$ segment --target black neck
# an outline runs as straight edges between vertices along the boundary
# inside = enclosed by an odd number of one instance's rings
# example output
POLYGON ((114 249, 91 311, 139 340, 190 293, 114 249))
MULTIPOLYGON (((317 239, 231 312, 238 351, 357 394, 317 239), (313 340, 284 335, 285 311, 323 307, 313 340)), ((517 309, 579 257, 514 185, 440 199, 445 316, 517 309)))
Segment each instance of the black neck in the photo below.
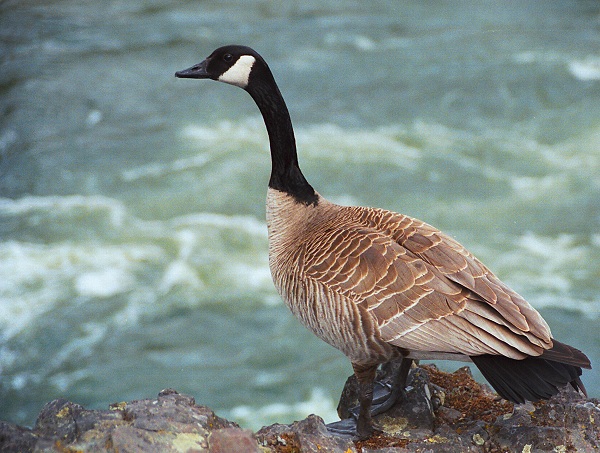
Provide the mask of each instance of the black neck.
POLYGON ((269 184, 271 188, 288 193, 298 201, 308 205, 317 203, 317 195, 314 190, 306 180, 299 167, 298 162, 294 134, 290 117, 287 107, 270 71, 266 66, 254 66, 250 81, 246 89, 255 101, 263 117, 269 137, 271 151, 272 169, 269 184))

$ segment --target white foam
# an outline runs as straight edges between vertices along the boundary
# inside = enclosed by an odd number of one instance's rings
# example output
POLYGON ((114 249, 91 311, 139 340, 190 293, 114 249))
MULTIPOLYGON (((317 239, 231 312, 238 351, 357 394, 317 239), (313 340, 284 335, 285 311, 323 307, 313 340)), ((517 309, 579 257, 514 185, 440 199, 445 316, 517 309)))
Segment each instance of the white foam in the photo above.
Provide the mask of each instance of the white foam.
POLYGON ((170 263, 165 270, 159 285, 160 292, 166 294, 178 286, 190 287, 200 292, 204 286, 195 269, 193 269, 185 260, 178 259, 170 263))
MULTIPOLYGON (((390 50, 406 48, 410 46, 411 40, 407 38, 403 38, 388 36, 381 38, 376 38, 362 34, 351 34, 346 29, 343 33, 335 32, 329 32, 324 37, 324 45, 329 48, 333 47, 348 46, 362 52, 371 52, 385 50, 390 50)), ((320 49, 315 49, 312 53, 317 53, 320 49)))
POLYGON ((420 151, 404 142, 398 137, 405 133, 405 129, 397 126, 380 127, 371 129, 348 129, 332 124, 323 124, 298 128, 296 134, 300 153, 316 160, 339 161, 349 165, 371 162, 376 162, 390 164, 404 168, 414 169, 420 156, 420 151))
POLYGON ((109 297, 127 292, 144 283, 137 281, 136 271, 142 262, 161 262, 162 252, 155 245, 119 245, 58 243, 49 245, 21 243, 14 241, 0 243, 0 260, 3 264, 0 268, 0 329, 4 338, 10 338, 25 329, 33 321, 62 303, 70 303, 74 295, 85 297, 109 297))
POLYGON ((231 149, 238 149, 241 143, 262 145, 269 141, 262 118, 258 116, 253 116, 237 122, 233 122, 227 120, 219 122, 213 126, 195 125, 187 125, 182 130, 182 134, 185 139, 189 139, 196 140, 203 144, 209 144, 212 149, 216 143, 231 149))
POLYGON ((86 123, 89 127, 94 126, 100 122, 103 118, 103 113, 99 110, 91 110, 88 114, 87 118, 86 119, 86 123))
POLYGON ((524 64, 539 63, 561 63, 565 61, 566 56, 560 53, 553 51, 524 51, 518 53, 513 56, 513 60, 518 63, 524 64))
POLYGON ((263 289, 267 290, 273 287, 273 285, 270 270, 267 264, 268 262, 265 254, 264 259, 249 263, 240 263, 240 262, 232 264, 228 271, 229 272, 231 281, 237 281, 236 284, 244 288, 255 291, 259 289, 263 289))
MULTIPOLYGON (((517 153, 525 159, 533 158, 564 163, 560 150, 544 145, 517 131, 510 135, 503 129, 496 130, 488 128, 484 131, 473 132, 449 128, 440 124, 418 120, 408 125, 395 124, 370 128, 349 128, 330 123, 310 125, 296 125, 295 132, 300 158, 339 163, 347 166, 373 163, 414 170, 422 163, 422 159, 434 150, 436 159, 449 159, 455 165, 459 165, 495 180, 510 180, 515 173, 503 170, 496 165, 488 164, 478 155, 473 153, 473 142, 479 143, 482 148, 491 148, 490 152, 505 152, 509 160, 517 153)), ((249 158, 239 155, 245 153, 255 154, 257 149, 268 151, 268 139, 262 119, 257 115, 237 122, 223 121, 210 126, 202 125, 188 125, 182 131, 183 139, 197 141, 200 146, 211 150, 209 155, 214 156, 235 151, 235 159, 247 162, 249 158)), ((574 166, 579 161, 572 159, 574 166)))
POLYGON ((114 199, 98 196, 50 196, 15 199, 0 199, 0 216, 11 224, 20 225, 34 233, 47 224, 43 243, 31 243, 15 239, 0 242, 0 334, 3 339, 11 338, 24 330, 43 315, 64 304, 76 304, 90 299, 123 298, 122 308, 110 322, 136 324, 141 314, 169 308, 155 303, 173 290, 178 292, 178 298, 169 298, 169 303, 187 305, 200 303, 226 291, 236 294, 250 290, 262 292, 265 299, 276 290, 271 285, 267 259, 267 234, 265 222, 250 216, 232 216, 208 212, 190 214, 165 220, 142 220, 130 215, 123 203, 114 199), (83 235, 76 227, 83 218, 84 224, 81 228, 87 231, 91 226, 95 231, 83 235), (149 280, 148 275, 160 275, 149 280))
POLYGON ((600 80, 600 56, 590 56, 582 60, 577 60, 571 61, 568 65, 569 70, 574 77, 580 80, 585 81, 600 80))
POLYGON ((526 51, 514 55, 514 61, 521 64, 531 64, 533 63, 565 65, 571 74, 578 80, 585 81, 600 80, 600 56, 596 55, 590 55, 582 59, 573 59, 573 55, 556 52, 547 52, 526 51))
POLYGON ((584 256, 587 248, 576 245, 576 239, 574 235, 567 234, 563 234, 553 237, 539 235, 531 232, 528 232, 518 238, 517 243, 526 250, 528 256, 534 254, 545 258, 548 266, 553 268, 562 267, 568 262, 575 262, 581 260, 584 256))
POLYGON ((236 215, 232 216, 214 213, 202 212, 177 217, 169 221, 169 226, 180 228, 184 226, 196 225, 222 229, 231 229, 243 231, 251 235, 267 238, 267 230, 266 223, 250 216, 242 216, 236 215))
POLYGON ((84 273, 77 276, 74 283, 75 289, 80 296, 87 297, 97 297, 102 298, 111 297, 131 290, 134 286, 134 278, 128 273, 123 273, 121 269, 108 268, 84 273))
POLYGON ((211 156, 207 154, 201 154, 191 157, 178 159, 171 162, 156 162, 132 169, 123 171, 121 174, 122 179, 128 182, 134 181, 147 178, 158 178, 166 176, 172 173, 176 173, 188 170, 202 168, 211 161, 211 156))
POLYGON ((529 200, 542 199, 548 197, 548 194, 553 192, 560 193, 565 193, 568 189, 569 179, 566 174, 557 174, 540 177, 535 177, 515 176, 509 180, 514 190, 521 198, 529 200))
POLYGON ((261 407, 254 407, 245 405, 236 407, 227 412, 226 417, 234 420, 243 426, 250 429, 257 430, 263 426, 275 423, 290 423, 296 420, 304 419, 311 414, 318 414, 327 423, 335 421, 339 419, 334 402, 321 388, 316 388, 311 391, 310 396, 308 400, 290 404, 278 403, 271 404, 261 407))
POLYGON ((0 214, 7 216, 20 216, 38 213, 56 217, 67 214, 96 211, 103 211, 107 213, 107 217, 111 225, 116 228, 122 228, 126 214, 125 206, 121 202, 116 199, 97 195, 95 196, 88 196, 75 195, 71 196, 46 196, 42 197, 28 196, 17 199, 0 198, 0 214))
POLYGON ((493 264, 489 263, 493 269, 507 284, 520 293, 536 308, 543 306, 555 306, 574 310, 589 316, 597 316, 600 312, 600 300, 587 298, 573 295, 577 284, 582 281, 594 281, 597 268, 598 247, 594 245, 590 237, 590 244, 585 242, 581 243, 581 238, 570 234, 561 234, 554 236, 546 236, 528 232, 514 239, 513 248, 497 255, 493 264))

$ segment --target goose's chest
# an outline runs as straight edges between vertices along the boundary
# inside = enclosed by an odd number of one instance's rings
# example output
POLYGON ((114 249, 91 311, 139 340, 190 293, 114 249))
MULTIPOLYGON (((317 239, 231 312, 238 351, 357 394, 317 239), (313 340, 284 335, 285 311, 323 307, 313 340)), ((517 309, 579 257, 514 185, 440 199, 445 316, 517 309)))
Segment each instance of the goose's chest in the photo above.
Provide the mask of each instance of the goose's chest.
POLYGON ((267 219, 269 246, 269 264, 274 283, 280 294, 288 304, 299 297, 296 289, 303 276, 306 233, 306 227, 300 220, 279 209, 270 209, 267 204, 267 219))
POLYGON ((307 205, 297 202, 290 196, 284 193, 273 189, 269 189, 267 200, 267 222, 269 241, 269 261, 271 273, 276 287, 283 299, 296 315, 297 305, 307 300, 305 292, 307 283, 304 270, 307 265, 307 249, 306 244, 311 242, 320 229, 328 215, 328 211, 324 207, 325 201, 320 205, 307 205))
POLYGON ((318 231, 319 227, 328 216, 328 211, 324 205, 328 205, 324 199, 317 204, 307 204, 296 201, 290 194, 269 188, 267 195, 266 214, 269 239, 269 251, 271 259, 278 261, 295 256, 302 248, 302 244, 309 240, 318 231))

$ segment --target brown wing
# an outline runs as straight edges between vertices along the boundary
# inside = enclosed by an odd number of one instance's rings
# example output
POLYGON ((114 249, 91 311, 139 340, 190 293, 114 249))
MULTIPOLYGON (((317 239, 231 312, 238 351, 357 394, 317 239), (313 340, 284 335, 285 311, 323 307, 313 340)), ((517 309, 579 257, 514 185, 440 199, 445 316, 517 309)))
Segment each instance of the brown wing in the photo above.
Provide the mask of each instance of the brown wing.
POLYGON ((545 321, 523 299, 503 284, 482 264, 455 241, 426 224, 407 217, 385 211, 363 208, 349 208, 351 221, 343 218, 335 228, 322 231, 315 239, 319 245, 307 248, 309 266, 304 269, 306 276, 333 291, 345 295, 350 303, 361 303, 376 318, 381 337, 384 341, 412 351, 445 352, 470 355, 499 354, 521 359, 527 355, 538 355, 551 346, 550 333, 545 321))
POLYGON ((416 255, 437 268, 444 276, 476 294, 484 301, 492 306, 510 325, 523 332, 530 332, 534 335, 548 342, 550 335, 549 327, 537 311, 530 306, 522 297, 497 278, 492 272, 460 244, 453 239, 429 225, 419 221, 411 219, 417 226, 412 234, 399 244, 411 251, 416 255))

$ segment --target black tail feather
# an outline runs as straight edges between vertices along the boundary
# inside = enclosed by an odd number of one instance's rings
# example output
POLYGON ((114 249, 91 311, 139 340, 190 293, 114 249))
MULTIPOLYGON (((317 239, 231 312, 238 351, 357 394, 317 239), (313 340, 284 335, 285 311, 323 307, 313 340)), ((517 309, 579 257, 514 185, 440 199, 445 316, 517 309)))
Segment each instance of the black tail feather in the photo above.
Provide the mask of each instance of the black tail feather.
POLYGON ((569 384, 576 390, 581 391, 587 398, 587 393, 583 384, 579 377, 582 373, 582 368, 592 368, 588 357, 582 351, 553 339, 553 347, 543 352, 541 356, 518 360, 496 355, 489 355, 471 356, 472 360, 499 395, 508 400, 517 403, 547 399, 558 393, 559 389, 569 384))
POLYGON ((523 403, 527 400, 536 401, 549 398, 558 393, 559 389, 570 383, 577 390, 581 390, 585 395, 585 389, 579 378, 582 373, 581 367, 549 360, 537 357, 529 357, 522 360, 517 360, 502 356, 489 355, 471 356, 472 360, 499 395, 506 399, 515 403, 523 403))
POLYGON ((579 377, 574 380, 570 382, 571 386, 577 391, 581 391, 587 399, 588 395, 584 385, 580 378, 579 377))
POLYGON ((553 348, 543 351, 542 358, 555 362, 572 365, 583 368, 591 369, 591 364, 589 358, 580 350, 568 345, 553 339, 553 348))

